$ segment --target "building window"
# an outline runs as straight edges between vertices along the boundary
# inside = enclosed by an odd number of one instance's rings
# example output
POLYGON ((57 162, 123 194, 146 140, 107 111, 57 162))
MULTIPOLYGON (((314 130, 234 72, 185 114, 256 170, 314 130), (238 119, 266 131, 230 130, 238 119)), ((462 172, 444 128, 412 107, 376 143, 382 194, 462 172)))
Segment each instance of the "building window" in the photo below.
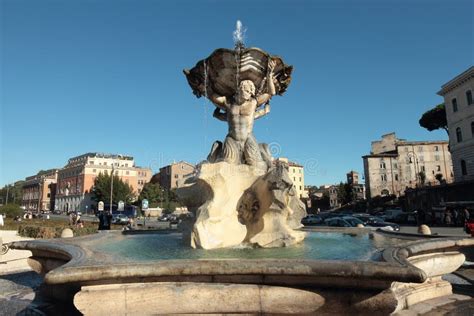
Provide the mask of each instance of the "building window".
POLYGON ((107 162, 104 162, 105 167, 107 164, 107 162))
POLYGON ((380 165, 380 169, 386 169, 386 165, 385 162, 381 162, 380 165))
POLYGON ((474 138, 474 121, 472 122, 471 123, 471 134, 474 138))
POLYGON ((456 135, 457 141, 458 143, 462 142, 462 132, 460 127, 456 128, 456 135))
POLYGON ((396 163, 394 163, 393 166, 394 169, 398 169, 398 164, 396 163))
POLYGON ((438 146, 434 146, 434 151, 439 151, 439 147, 438 146))
POLYGON ((96 173, 96 169, 93 169, 93 173, 96 173))
POLYGON ((425 172, 425 166, 421 166, 421 171, 424 172, 425 172))
POLYGON ((127 175, 129 175, 129 171, 127 169, 126 174, 127 175))
POLYGON ((439 161, 440 160, 440 156, 436 155, 435 157, 435 161, 439 161))
POLYGON ((458 110, 457 102, 456 98, 453 98, 452 100, 452 104, 453 112, 457 112, 458 110))
POLYGON ((467 168, 465 160, 461 160, 461 171, 463 176, 466 175, 467 175, 467 168))
POLYGON ((394 176, 396 182, 397 181, 399 180, 398 175, 399 174, 395 174, 394 176))
POLYGON ((473 104, 472 93, 469 89, 466 93, 467 103, 469 105, 473 104))
POLYGON ((387 182, 387 176, 385 175, 381 175, 381 180, 385 182, 386 180, 387 182))
POLYGON ((439 165, 437 165, 437 171, 441 171, 441 166, 439 165))
POLYGON ((424 162, 424 156, 419 156, 419 160, 420 162, 424 162))
POLYGON ((419 152, 422 152, 423 151, 423 147, 421 146, 419 146, 418 149, 419 152))
POLYGON ((94 165, 94 161, 90 161, 90 164, 93 165, 94 165))

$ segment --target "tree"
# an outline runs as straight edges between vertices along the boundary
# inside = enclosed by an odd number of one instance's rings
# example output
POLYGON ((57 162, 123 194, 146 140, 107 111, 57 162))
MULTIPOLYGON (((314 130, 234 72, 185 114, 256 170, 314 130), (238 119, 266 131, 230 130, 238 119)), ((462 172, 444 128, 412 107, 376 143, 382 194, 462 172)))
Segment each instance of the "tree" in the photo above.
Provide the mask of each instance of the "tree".
MULTIPOLYGON (((102 201, 106 203, 110 201, 110 194, 111 182, 112 176, 105 174, 100 173, 94 181, 94 185, 91 191, 92 197, 95 201, 102 201)), ((134 197, 133 190, 130 185, 122 181, 116 174, 113 178, 113 203, 117 203, 121 200, 128 204, 134 197)))
POLYGON ((0 208, 0 214, 4 214, 8 217, 13 218, 16 216, 20 216, 23 214, 23 210, 21 209, 19 205, 15 204, 10 204, 2 206, 0 208))
POLYGON ((438 105, 432 109, 428 111, 423 114, 419 121, 420 126, 427 129, 429 131, 431 131, 442 128, 448 133, 445 104, 443 103, 438 105))
POLYGON ((147 199, 151 207, 157 207, 160 202, 164 200, 164 195, 165 193, 158 183, 152 183, 150 182, 145 184, 138 198, 138 203, 139 201, 140 205, 142 200, 147 199))
POLYGON ((7 200, 7 192, 8 194, 8 203, 12 203, 21 204, 22 198, 22 193, 24 182, 25 181, 18 181, 11 185, 6 185, 1 189, 0 190, 0 204, 6 204, 7 200))
POLYGON ((347 183, 342 183, 342 182, 338 185, 337 190, 337 194, 339 203, 343 204, 342 205, 350 203, 353 201, 353 191, 351 185, 347 183))

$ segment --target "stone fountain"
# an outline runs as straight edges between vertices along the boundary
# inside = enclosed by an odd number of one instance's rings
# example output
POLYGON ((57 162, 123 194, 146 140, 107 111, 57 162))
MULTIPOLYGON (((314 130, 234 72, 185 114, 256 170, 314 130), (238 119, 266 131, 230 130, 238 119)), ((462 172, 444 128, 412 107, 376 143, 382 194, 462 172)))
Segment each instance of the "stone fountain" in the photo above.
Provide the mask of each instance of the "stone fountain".
POLYGON ((451 285, 441 277, 458 269, 472 252, 464 251, 474 247, 474 238, 413 235, 362 228, 317 228, 298 230, 305 209, 296 195, 284 164, 273 163, 267 144, 258 144, 252 132, 254 121, 270 112, 269 102, 273 95, 282 95, 290 83, 292 69, 279 58, 256 48, 246 48, 239 39, 234 50, 219 49, 184 73, 197 97, 205 96, 217 107, 213 116, 228 123, 228 134, 223 141, 215 141, 206 162, 199 165, 198 171, 177 194, 196 215, 196 220, 190 225, 185 238, 177 232, 137 231, 107 231, 88 236, 62 239, 20 241, 9 244, 10 249, 31 250, 32 256, 27 260, 33 270, 44 276, 44 283, 33 304, 33 314, 40 310, 47 314, 70 315, 84 315, 227 314, 338 314, 387 315, 415 307, 421 303, 425 311, 430 305, 429 300, 447 298, 449 302, 468 298, 452 295, 451 285))
POLYGON ((301 227, 300 219, 306 215, 304 204, 300 201, 284 163, 274 163, 267 144, 258 143, 253 133, 253 126, 256 120, 270 113, 270 101, 274 95, 283 95, 291 81, 292 66, 286 65, 280 57, 273 56, 258 48, 245 48, 241 36, 237 36, 235 49, 217 49, 207 58, 198 62, 192 69, 183 71, 196 97, 205 97, 215 105, 214 117, 228 124, 228 133, 223 141, 214 142, 206 161, 198 166, 196 175, 187 181, 184 187, 177 190, 178 195, 186 206, 196 214, 196 220, 189 235, 191 247, 208 249, 230 247, 246 244, 261 247, 281 247, 297 244, 304 239, 306 233, 294 230, 301 227))

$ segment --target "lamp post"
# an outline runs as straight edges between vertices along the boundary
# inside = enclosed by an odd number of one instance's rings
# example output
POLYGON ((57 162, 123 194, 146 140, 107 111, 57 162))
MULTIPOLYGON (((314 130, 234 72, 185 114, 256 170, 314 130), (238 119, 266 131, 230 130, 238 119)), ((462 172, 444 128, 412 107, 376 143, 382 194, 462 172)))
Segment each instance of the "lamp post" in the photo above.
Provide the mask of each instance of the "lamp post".
POLYGON ((415 166, 415 172, 416 186, 418 186, 419 180, 418 160, 418 157, 414 151, 411 151, 407 153, 407 156, 409 160, 409 164, 414 163, 415 166), (414 159, 414 162, 413 161, 414 159))
POLYGON ((10 184, 7 184, 6 200, 5 205, 9 204, 8 203, 9 196, 9 192, 10 184))
POLYGON ((115 163, 112 159, 112 169, 111 178, 110 195, 110 201, 109 210, 110 214, 112 214, 112 210, 113 196, 113 187, 114 177, 115 163))

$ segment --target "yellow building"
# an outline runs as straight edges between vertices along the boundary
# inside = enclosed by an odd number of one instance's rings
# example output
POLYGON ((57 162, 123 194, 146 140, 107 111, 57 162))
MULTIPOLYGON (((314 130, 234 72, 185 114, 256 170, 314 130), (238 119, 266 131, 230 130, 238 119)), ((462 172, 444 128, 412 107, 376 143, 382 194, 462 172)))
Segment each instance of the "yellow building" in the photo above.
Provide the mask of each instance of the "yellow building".
POLYGON ((281 157, 274 160, 286 163, 288 166, 288 170, 289 176, 293 182, 293 184, 297 192, 299 198, 306 198, 308 197, 308 193, 305 189, 304 180, 304 167, 294 162, 289 161, 288 158, 281 157))

